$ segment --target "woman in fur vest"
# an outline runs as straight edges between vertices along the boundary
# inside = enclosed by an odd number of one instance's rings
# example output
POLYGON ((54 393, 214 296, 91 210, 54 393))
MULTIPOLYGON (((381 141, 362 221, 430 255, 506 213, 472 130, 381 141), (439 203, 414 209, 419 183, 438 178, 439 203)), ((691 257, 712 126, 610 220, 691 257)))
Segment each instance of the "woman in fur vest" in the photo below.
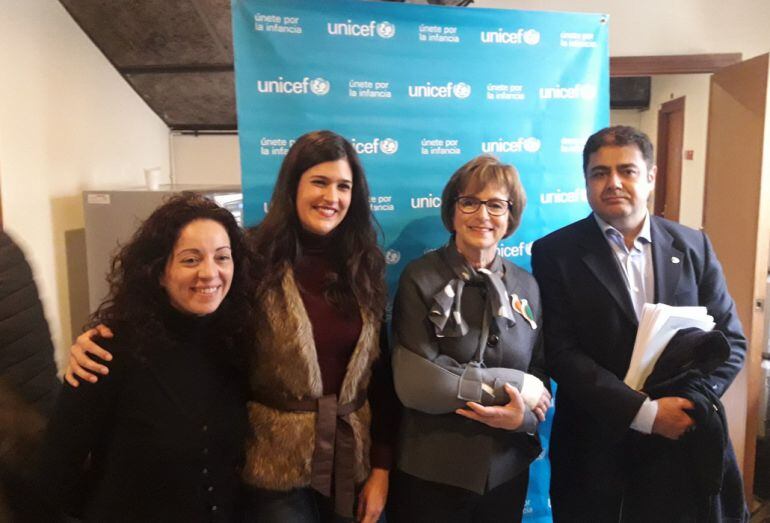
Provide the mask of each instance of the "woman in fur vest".
MULTIPOLYGON (((388 357, 379 357, 386 344, 381 342, 380 330, 386 299, 383 256, 377 245, 367 183, 357 153, 346 139, 330 131, 316 131, 301 136, 289 151, 282 164, 265 219, 250 234, 252 248, 261 259, 256 296, 256 340, 250 372, 252 399, 248 405, 253 434, 248 441, 244 481, 253 488, 249 520, 263 523, 349 521, 377 522, 385 504, 399 410, 393 389, 388 357)), ((71 367, 77 374, 105 370, 85 358, 85 352, 100 353, 84 333, 73 348, 71 367)))
POLYGON ((350 518, 357 489, 357 520, 376 522, 386 500, 397 410, 387 358, 380 358, 380 328, 386 300, 383 256, 377 245, 367 183, 356 152, 348 141, 331 131, 317 131, 299 137, 282 164, 265 219, 251 234, 252 247, 263 258, 257 293, 256 333, 258 350, 251 373, 254 400, 248 406, 255 437, 249 442, 245 478, 255 489, 257 522, 332 521, 334 515, 350 518))

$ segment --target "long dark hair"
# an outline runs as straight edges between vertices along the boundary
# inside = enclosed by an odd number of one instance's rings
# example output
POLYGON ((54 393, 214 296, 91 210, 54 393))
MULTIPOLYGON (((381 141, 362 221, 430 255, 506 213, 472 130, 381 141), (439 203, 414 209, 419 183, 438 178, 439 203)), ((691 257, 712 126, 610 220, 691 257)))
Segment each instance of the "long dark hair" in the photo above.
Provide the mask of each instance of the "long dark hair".
POLYGON ((294 263, 297 256, 298 240, 302 226, 296 212, 296 197, 300 178, 305 171, 320 163, 347 159, 353 175, 351 202, 344 219, 332 233, 334 263, 336 272, 326 286, 328 299, 343 310, 351 310, 359 306, 379 317, 383 315, 386 298, 384 279, 384 257, 377 244, 376 223, 369 207, 369 189, 361 163, 353 146, 343 137, 331 131, 321 130, 302 135, 291 147, 280 168, 266 217, 249 235, 252 242, 252 250, 261 258, 258 288, 258 295, 268 289, 278 287, 286 265, 294 263))
POLYGON ((160 283, 167 261, 182 230, 187 224, 200 219, 212 220, 224 226, 230 240, 234 271, 230 290, 224 299, 207 331, 207 335, 216 340, 219 347, 225 350, 224 358, 234 363, 242 362, 246 344, 250 338, 251 312, 254 279, 251 258, 243 233, 231 213, 204 196, 188 191, 169 199, 152 213, 138 228, 129 242, 122 246, 112 260, 110 273, 107 278, 110 288, 108 297, 91 316, 90 325, 104 323, 116 331, 116 335, 129 340, 128 346, 143 351, 150 347, 159 347, 168 341, 168 331, 164 321, 170 308, 168 296, 160 283))

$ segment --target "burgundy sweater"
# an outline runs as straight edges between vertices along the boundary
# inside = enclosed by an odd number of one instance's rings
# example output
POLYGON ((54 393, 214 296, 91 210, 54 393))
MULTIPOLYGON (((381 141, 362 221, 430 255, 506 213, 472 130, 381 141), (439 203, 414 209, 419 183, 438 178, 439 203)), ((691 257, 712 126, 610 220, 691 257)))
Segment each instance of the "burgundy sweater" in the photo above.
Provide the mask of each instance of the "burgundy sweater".
MULTIPOLYGON (((339 394, 346 372, 348 363, 358 341, 362 327, 362 320, 358 311, 352 314, 346 313, 328 302, 324 295, 324 285, 328 275, 334 272, 331 251, 330 238, 303 233, 301 239, 301 253, 294 265, 295 276, 312 328, 321 374, 324 394, 339 394)), ((390 469, 394 458, 394 450, 400 415, 400 410, 393 385, 386 331, 384 324, 380 338, 380 356, 374 364, 368 394, 372 412, 371 433, 372 443, 370 455, 372 467, 390 469)))

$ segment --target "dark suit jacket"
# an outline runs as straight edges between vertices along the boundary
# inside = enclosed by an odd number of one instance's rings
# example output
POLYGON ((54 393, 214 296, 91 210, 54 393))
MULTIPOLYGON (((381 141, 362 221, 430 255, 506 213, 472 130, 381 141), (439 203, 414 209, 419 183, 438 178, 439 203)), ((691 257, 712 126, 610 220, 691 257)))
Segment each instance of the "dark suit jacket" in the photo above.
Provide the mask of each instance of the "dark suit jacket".
POLYGON ((77 389, 65 384, 49 426, 42 456, 42 482, 58 503, 72 511, 71 501, 85 492, 84 521, 233 521, 240 480, 246 425, 245 386, 216 359, 216 350, 201 352, 199 335, 203 334, 192 327, 186 344, 148 354, 145 360, 116 342, 102 344, 115 355, 109 364, 110 373, 95 384, 82 383, 77 389), (90 465, 84 474, 83 463, 90 453, 90 465))
MULTIPOLYGON (((622 466, 624 444, 631 423, 644 400, 644 395, 627 387, 622 381, 629 365, 638 323, 620 267, 592 214, 535 242, 532 253, 533 272, 541 288, 547 368, 559 387, 550 450, 552 469, 551 495, 555 514, 590 514, 595 521, 616 520, 625 472, 622 466)), ((655 302, 678 306, 704 305, 730 344, 730 357, 707 377, 707 383, 720 397, 743 365, 746 343, 733 301, 728 292, 721 267, 706 234, 663 219, 651 216, 651 228, 655 286, 655 302)))

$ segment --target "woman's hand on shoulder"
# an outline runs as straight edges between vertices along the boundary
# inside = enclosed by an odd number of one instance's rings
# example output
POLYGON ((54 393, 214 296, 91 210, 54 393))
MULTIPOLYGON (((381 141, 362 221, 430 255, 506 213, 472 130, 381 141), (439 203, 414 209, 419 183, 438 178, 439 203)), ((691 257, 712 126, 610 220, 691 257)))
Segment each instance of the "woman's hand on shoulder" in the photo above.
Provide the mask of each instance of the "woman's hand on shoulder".
POLYGON ((106 375, 110 372, 107 367, 93 360, 91 354, 105 361, 112 361, 112 355, 91 340, 96 337, 112 338, 114 333, 106 326, 102 324, 86 331, 79 336, 70 348, 68 364, 64 374, 66 381, 73 387, 79 387, 79 381, 75 376, 92 383, 98 382, 98 374, 106 375))
POLYGON ((356 521, 362 523, 376 523, 384 509, 387 498, 389 485, 389 471, 382 468, 373 468, 358 496, 358 504, 356 517, 356 521))
POLYGON ((525 412, 528 408, 525 404, 521 395, 517 389, 506 383, 504 386, 505 390, 508 395, 510 400, 506 405, 485 407, 475 402, 467 402, 468 409, 457 409, 455 412, 459 415, 485 424, 491 427, 509 430, 516 430, 522 425, 525 412))

